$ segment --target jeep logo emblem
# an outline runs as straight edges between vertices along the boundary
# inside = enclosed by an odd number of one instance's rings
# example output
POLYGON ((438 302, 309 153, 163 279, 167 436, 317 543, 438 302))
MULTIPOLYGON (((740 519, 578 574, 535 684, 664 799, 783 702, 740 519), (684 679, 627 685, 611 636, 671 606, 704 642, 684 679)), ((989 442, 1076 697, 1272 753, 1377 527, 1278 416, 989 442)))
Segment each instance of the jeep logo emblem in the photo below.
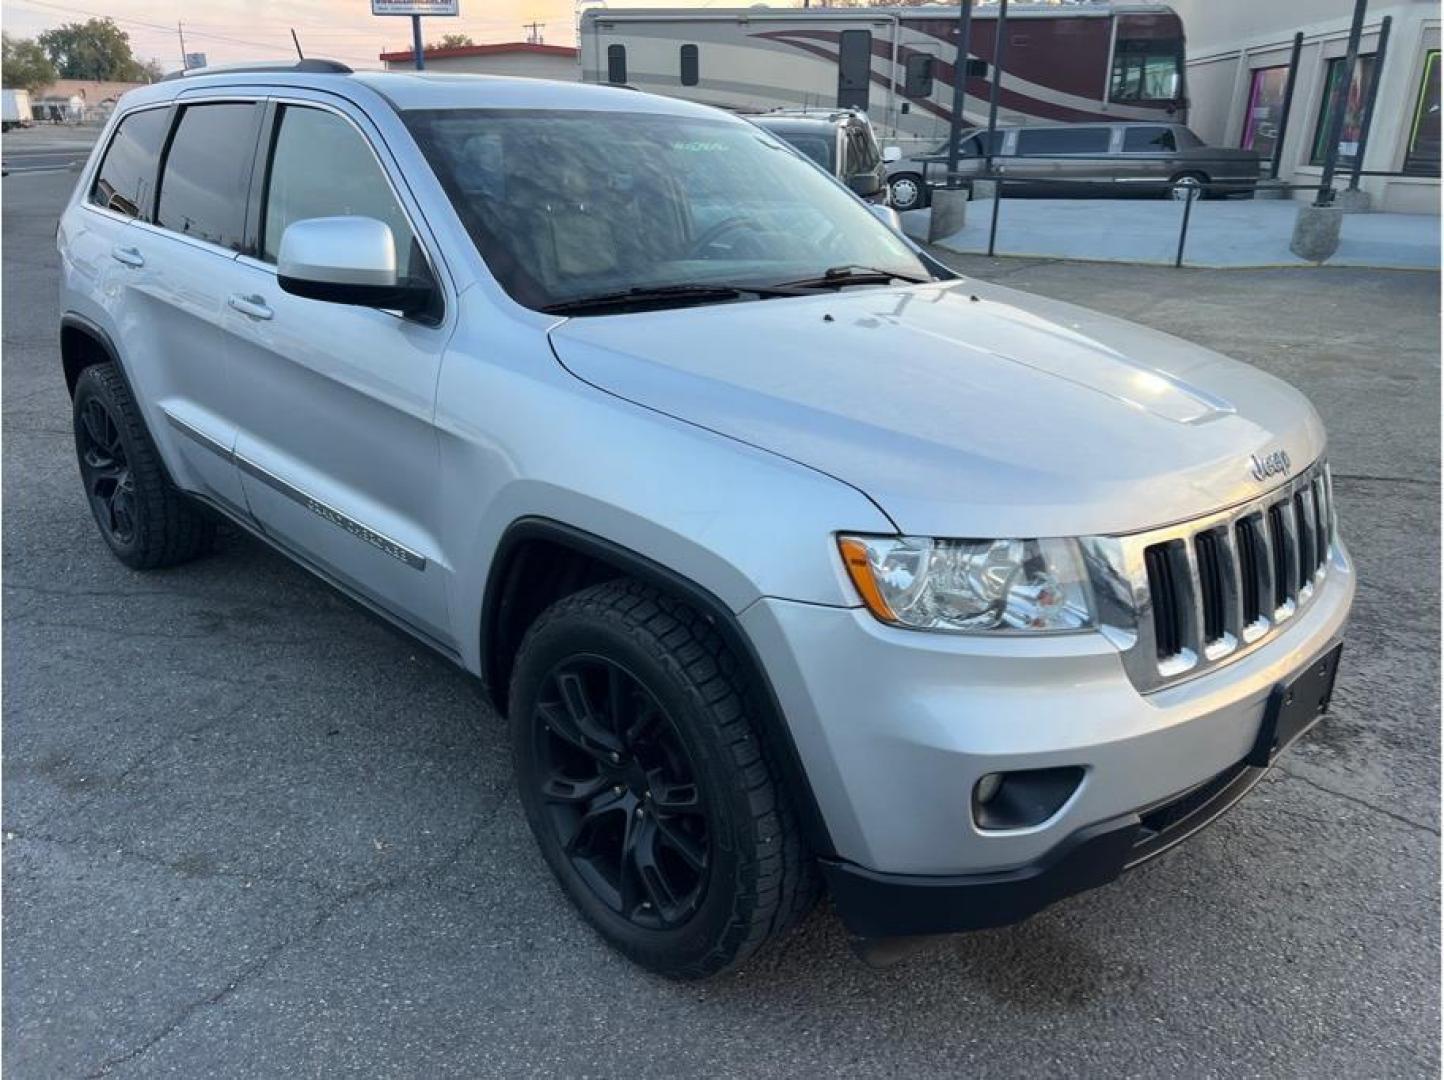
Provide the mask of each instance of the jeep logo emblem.
POLYGON ((1291 461, 1287 453, 1282 450, 1277 450, 1261 458, 1256 454, 1249 456, 1249 471, 1255 480, 1261 482, 1273 476, 1287 476, 1291 469, 1291 461))

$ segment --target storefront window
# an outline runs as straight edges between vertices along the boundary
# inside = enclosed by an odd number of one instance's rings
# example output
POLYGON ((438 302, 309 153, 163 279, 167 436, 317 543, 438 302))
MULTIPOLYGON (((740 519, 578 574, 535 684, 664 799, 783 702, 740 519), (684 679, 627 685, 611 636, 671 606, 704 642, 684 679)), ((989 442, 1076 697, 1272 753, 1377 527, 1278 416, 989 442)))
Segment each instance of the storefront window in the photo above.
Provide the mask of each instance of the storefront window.
POLYGON ((1440 51, 1435 50, 1428 52, 1416 107, 1412 120, 1408 145, 1403 171, 1412 175, 1440 176, 1441 155, 1440 108, 1440 73, 1439 69, 1440 51))
POLYGON ((1271 160, 1275 152, 1279 124, 1288 72, 1287 65, 1254 70, 1240 144, 1243 149, 1255 149, 1264 160, 1271 160))
POLYGON ((1310 164, 1323 165, 1325 155, 1330 117, 1339 94, 1347 93, 1343 127, 1340 135, 1337 162, 1341 166, 1352 166, 1362 133, 1364 102, 1374 69, 1374 55, 1359 55, 1351 81, 1344 87, 1344 58, 1335 58, 1328 61, 1326 88, 1321 105, 1315 132, 1310 164))

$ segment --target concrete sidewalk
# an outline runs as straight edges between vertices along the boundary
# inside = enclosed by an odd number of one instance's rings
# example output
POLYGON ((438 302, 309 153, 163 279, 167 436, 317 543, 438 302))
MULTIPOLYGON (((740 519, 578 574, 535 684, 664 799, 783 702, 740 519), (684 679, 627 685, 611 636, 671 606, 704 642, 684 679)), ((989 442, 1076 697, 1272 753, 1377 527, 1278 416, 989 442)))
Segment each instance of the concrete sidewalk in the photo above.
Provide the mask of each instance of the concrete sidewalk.
MULTIPOLYGON (((1034 199, 1003 199, 999 212, 996 251, 998 255, 1172 265, 1175 258, 1184 204, 1168 200, 1034 199)), ((1251 200, 1203 200, 1193 204, 1184 254, 1184 265, 1212 268, 1257 268, 1311 266, 1288 251, 1299 202, 1255 198, 1251 200)), ((1339 249, 1326 265, 1395 269, 1438 269, 1440 265, 1440 217, 1431 215, 1369 213, 1345 215, 1339 249)), ((939 242, 939 246, 964 254, 986 253, 993 200, 978 200, 968 205, 966 227, 939 242)), ((929 210, 923 209, 903 215, 905 231, 914 238, 926 240, 929 210)))

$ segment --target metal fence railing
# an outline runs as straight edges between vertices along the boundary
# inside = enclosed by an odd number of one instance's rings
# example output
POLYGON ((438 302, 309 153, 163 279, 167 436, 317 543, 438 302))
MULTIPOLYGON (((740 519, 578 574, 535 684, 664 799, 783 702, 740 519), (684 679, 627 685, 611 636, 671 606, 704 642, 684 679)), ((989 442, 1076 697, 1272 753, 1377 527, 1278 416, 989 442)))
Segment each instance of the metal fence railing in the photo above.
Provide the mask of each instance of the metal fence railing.
MULTIPOLYGON (((975 185, 993 184, 986 255, 996 256, 1001 202, 1009 187, 1046 197, 1050 187, 1070 197, 1091 198, 1128 198, 1146 195, 1167 195, 1172 185, 1170 176, 1118 178, 1059 174, 1048 176, 1034 175, 1023 177, 1008 174, 1005 170, 984 170, 953 174, 954 185, 976 190, 975 185)), ((1194 203, 1203 198, 1234 197, 1253 197, 1260 192, 1287 197, 1296 192, 1322 192, 1323 184, 1289 183, 1266 179, 1258 179, 1217 181, 1195 179, 1185 190, 1185 197, 1176 199, 1180 206, 1177 236, 1171 263, 1175 268, 1183 266, 1190 229, 1194 224, 1194 203)), ((939 182, 936 174, 930 176, 929 164, 945 164, 943 159, 923 161, 923 183, 930 191, 946 185, 946 178, 939 182)), ((1362 177, 1401 177, 1415 175, 1396 171, 1360 170, 1356 175, 1362 177)), ((1067 161, 1106 160, 1119 164, 1119 158, 1070 156, 1067 161)), ((1190 171, 1176 158, 1158 158, 1178 165, 1177 173, 1190 171)), ((999 160, 1015 160, 998 155, 999 160)))

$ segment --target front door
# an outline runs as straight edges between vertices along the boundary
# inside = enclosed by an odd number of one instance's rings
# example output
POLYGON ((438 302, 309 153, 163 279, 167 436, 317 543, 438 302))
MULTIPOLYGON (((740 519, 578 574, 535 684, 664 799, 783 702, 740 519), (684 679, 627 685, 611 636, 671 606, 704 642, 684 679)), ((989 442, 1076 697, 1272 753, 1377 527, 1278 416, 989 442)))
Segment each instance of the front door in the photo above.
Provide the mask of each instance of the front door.
POLYGON ((866 111, 868 107, 871 78, 871 62, 872 36, 869 30, 843 30, 840 35, 839 49, 838 102, 839 108, 855 108, 866 111))
POLYGON ((261 192, 255 256, 237 260, 241 274, 227 302, 234 349, 235 408, 240 421, 235 457, 248 503, 263 530, 324 572, 441 644, 451 645, 446 600, 450 570, 440 557, 438 439, 433 425, 435 386, 450 325, 405 318, 387 311, 300 298, 280 290, 274 266, 286 226, 298 220, 343 215, 374 217, 391 227, 402 274, 434 277, 434 272, 374 146, 367 121, 320 102, 273 104, 266 137, 271 160, 256 182, 261 192))

